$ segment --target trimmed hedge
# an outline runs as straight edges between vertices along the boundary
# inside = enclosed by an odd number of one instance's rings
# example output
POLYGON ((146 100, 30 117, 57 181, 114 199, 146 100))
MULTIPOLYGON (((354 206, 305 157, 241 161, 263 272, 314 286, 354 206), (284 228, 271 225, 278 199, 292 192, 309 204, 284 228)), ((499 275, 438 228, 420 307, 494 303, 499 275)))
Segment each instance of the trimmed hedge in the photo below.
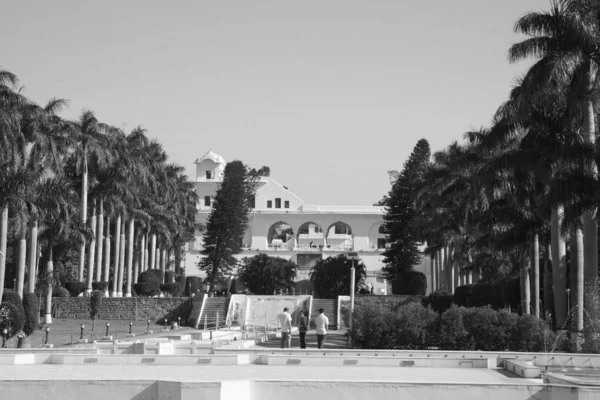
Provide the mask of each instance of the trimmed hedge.
POLYGON ((430 295, 422 298, 422 305, 426 307, 430 306, 433 310, 440 314, 444 312, 452 306, 453 299, 453 295, 447 292, 443 291, 436 291, 430 295))
POLYGON ((138 279, 138 283, 133 285, 133 288, 138 296, 143 297, 148 297, 155 296, 160 294, 160 288, 161 282, 155 271, 162 272, 159 270, 154 270, 150 269, 140 274, 138 279))
POLYGON ((53 297, 71 297, 70 292, 65 288, 57 285, 53 287, 52 296, 53 297))
POLYGON ((201 277, 188 276, 185 280, 185 286, 184 290, 186 298, 187 297, 191 297, 192 293, 197 293, 202 291, 203 289, 202 285, 203 281, 201 277))
POLYGON ((87 286, 88 285, 84 282, 70 281, 71 282, 66 282, 64 288, 69 292, 72 297, 76 297, 78 296, 86 290, 87 286))
POLYGON ((475 284, 470 284, 468 285, 458 286, 455 290, 453 299, 453 303, 461 307, 471 307, 471 300, 475 284))
POLYGON ((23 297, 24 317, 24 325, 23 330, 26 335, 29 336, 39 328, 39 317, 38 300, 37 296, 33 293, 25 293, 23 297))
POLYGON ((394 295, 425 295, 427 288, 427 281, 426 276, 424 273, 417 271, 411 270, 406 272, 392 282, 392 291, 394 295))
POLYGON ((473 307, 477 307, 490 306, 495 310, 503 308, 504 304, 504 299, 499 285, 495 285, 488 283, 478 283, 474 285, 471 296, 470 302, 473 307))
POLYGON ((0 304, 0 332, 7 328, 7 339, 12 337, 16 335, 20 331, 21 331, 24 325, 24 318, 16 305, 8 302, 0 304))
POLYGON ((160 290, 165 293, 169 294, 172 297, 180 297, 182 293, 182 291, 179 282, 174 282, 176 283, 169 283, 161 284, 160 286, 160 290))
POLYGON ((109 285, 109 282, 93 282, 92 285, 92 289, 94 290, 98 290, 104 292, 108 289, 109 285))
POLYGON ((10 291, 4 291, 2 298, 2 304, 9 303, 15 306, 18 312, 18 315, 14 321, 12 326, 16 329, 17 333, 23 329, 25 322, 25 312, 23 304, 20 296, 16 292, 10 291))
MULTIPOLYGON (((146 273, 153 274, 158 280, 160 285, 161 282, 162 283, 165 277, 161 269, 150 269, 148 270, 143 272, 142 274, 146 273)), ((139 278, 138 281, 139 283, 139 278)))

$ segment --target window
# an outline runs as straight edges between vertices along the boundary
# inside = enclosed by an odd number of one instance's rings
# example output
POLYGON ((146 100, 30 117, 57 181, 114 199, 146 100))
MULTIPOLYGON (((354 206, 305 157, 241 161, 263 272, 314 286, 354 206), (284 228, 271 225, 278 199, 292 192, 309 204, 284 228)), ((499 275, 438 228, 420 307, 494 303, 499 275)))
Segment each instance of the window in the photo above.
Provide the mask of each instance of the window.
POLYGON ((272 208, 272 202, 273 201, 269 200, 267 202, 267 208, 272 208))
POLYGON ((386 247, 386 239, 384 238, 381 238, 377 239, 377 248, 380 249, 385 249, 386 247))
POLYGON ((209 196, 205 196, 204 199, 204 203, 206 207, 210 207, 211 205, 211 197, 209 196))
POLYGON ((284 208, 288 209, 289 207, 289 201, 285 201, 284 204, 284 208))
POLYGON ((315 224, 314 232, 317 233, 322 233, 322 228, 320 226, 316 225, 315 224))
POLYGON ((275 201, 275 208, 281 208, 281 198, 276 198, 275 201))
POLYGON ((206 179, 212 179, 212 171, 207 170, 205 173, 206 179))

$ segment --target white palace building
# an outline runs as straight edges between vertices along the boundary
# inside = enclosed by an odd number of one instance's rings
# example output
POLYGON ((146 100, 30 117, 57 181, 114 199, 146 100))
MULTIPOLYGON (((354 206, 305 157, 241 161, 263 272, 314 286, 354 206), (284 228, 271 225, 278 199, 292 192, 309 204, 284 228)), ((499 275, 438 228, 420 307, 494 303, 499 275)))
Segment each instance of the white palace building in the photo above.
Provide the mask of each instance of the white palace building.
MULTIPOLYGON (((383 265, 382 253, 385 248, 385 236, 382 231, 384 207, 374 206, 329 206, 307 205, 298 196, 270 177, 261 177, 255 198, 255 207, 252 213, 250 225, 243 240, 243 251, 235 257, 240 259, 262 253, 291 260, 299 266, 296 286, 298 291, 313 290, 308 282, 310 270, 318 260, 348 252, 358 252, 360 258, 367 268, 367 281, 373 284, 375 294, 392 294, 388 283, 379 277, 379 272, 383 265)), ((185 271, 187 276, 201 276, 205 275, 197 267, 203 243, 202 236, 218 186, 222 179, 226 161, 219 155, 211 151, 196 160, 196 190, 199 200, 197 208, 195 240, 189 244, 185 260, 185 271)), ((428 293, 430 290, 431 268, 427 268, 428 261, 414 269, 426 273, 428 280, 428 293)))

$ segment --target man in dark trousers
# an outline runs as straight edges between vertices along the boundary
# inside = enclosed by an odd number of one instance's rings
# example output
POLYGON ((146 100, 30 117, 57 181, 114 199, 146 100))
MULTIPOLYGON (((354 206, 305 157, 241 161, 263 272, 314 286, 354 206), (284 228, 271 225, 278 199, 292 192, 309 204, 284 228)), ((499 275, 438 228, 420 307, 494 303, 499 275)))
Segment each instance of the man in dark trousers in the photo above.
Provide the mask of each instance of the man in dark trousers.
POLYGON ((306 344, 305 340, 306 334, 308 330, 308 319, 305 311, 301 311, 300 314, 299 328, 300 346, 301 349, 306 349, 306 344))
POLYGON ((319 311, 320 315, 315 318, 315 321, 317 337, 318 349, 322 349, 326 339, 329 322, 327 316, 325 316, 323 308, 320 308, 319 311))

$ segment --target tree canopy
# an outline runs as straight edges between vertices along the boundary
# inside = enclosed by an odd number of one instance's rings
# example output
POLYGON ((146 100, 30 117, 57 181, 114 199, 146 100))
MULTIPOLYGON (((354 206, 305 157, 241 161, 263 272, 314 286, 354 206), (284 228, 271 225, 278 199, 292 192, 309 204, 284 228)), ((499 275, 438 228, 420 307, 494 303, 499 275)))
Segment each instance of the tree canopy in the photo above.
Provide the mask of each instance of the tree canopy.
POLYGON ((239 278, 245 287, 249 289, 253 294, 272 294, 290 290, 294 285, 294 280, 296 276, 298 266, 294 263, 288 260, 278 257, 272 257, 263 253, 250 258, 244 258, 241 263, 238 272, 239 278))

